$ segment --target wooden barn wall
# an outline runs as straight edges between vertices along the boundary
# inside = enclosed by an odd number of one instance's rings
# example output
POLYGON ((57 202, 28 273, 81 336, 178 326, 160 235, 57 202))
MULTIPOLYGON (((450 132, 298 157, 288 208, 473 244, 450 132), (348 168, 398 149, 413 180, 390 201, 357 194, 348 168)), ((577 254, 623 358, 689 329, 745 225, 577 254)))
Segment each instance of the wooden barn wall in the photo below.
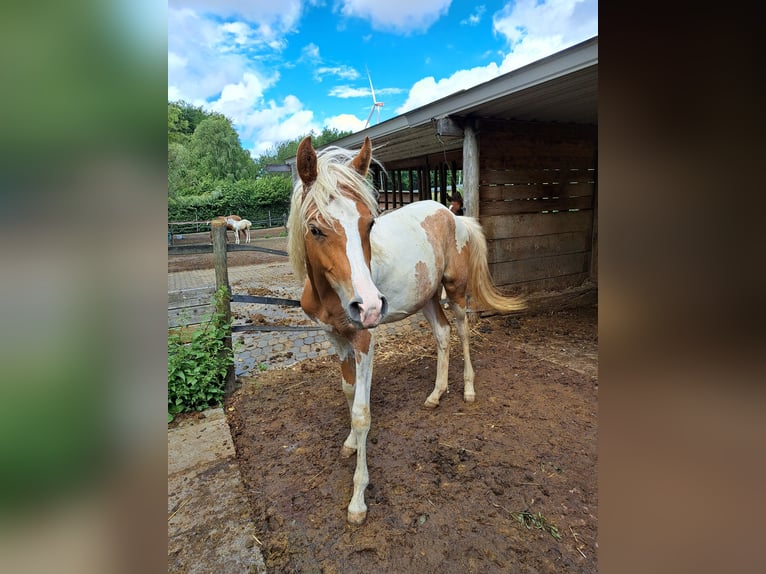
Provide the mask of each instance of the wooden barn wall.
POLYGON ((497 284, 518 293, 561 289, 582 284, 587 278, 595 279, 595 247, 597 126, 583 125, 481 120, 478 131, 480 164, 479 189, 479 214, 488 242, 488 258, 492 275, 497 284))

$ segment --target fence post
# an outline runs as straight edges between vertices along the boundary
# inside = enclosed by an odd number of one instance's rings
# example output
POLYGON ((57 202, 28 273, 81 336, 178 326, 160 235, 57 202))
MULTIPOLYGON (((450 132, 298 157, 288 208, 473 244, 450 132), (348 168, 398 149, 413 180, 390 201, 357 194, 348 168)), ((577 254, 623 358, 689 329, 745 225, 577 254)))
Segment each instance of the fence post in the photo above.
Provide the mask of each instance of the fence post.
MULTIPOLYGON (((231 322, 231 291, 228 278, 227 257, 227 240, 226 221, 214 220, 211 224, 213 239, 213 258, 216 281, 216 290, 225 287, 225 293, 216 312, 223 314, 225 323, 231 322)), ((227 370, 224 386, 224 392, 227 397, 235 389, 235 367, 232 363, 227 370)), ((230 328, 224 340, 226 352, 233 353, 232 334, 230 328)))

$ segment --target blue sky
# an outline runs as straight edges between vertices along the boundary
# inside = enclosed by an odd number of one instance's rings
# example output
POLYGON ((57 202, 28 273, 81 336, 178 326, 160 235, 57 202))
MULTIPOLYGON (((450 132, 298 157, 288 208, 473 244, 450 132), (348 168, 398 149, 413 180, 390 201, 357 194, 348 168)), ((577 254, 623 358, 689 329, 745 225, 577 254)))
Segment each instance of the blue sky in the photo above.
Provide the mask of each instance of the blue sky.
MULTIPOLYGON (((168 0, 168 100, 183 100, 230 117, 245 149, 255 156, 266 153, 278 143, 327 127, 356 131, 364 128, 373 103, 367 69, 380 107, 381 122, 460 90, 474 86, 599 34, 597 0, 532 0, 471 2, 458 0, 168 0)), ((377 110, 369 124, 378 123, 377 110)))

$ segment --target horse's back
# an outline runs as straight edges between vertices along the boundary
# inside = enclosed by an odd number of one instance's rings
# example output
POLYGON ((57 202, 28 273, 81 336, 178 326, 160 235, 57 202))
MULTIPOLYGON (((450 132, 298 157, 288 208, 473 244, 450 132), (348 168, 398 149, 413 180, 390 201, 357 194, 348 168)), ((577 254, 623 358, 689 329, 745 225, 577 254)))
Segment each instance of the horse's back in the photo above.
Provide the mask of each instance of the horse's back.
POLYGON ((454 224, 450 226, 450 218, 454 218, 447 208, 438 202, 427 200, 413 203, 378 217, 371 233, 371 248, 372 252, 371 269, 374 280, 379 290, 386 296, 388 303, 388 314, 385 322, 397 321, 420 310, 433 296, 440 287, 446 255, 441 247, 445 232, 454 234, 454 224))

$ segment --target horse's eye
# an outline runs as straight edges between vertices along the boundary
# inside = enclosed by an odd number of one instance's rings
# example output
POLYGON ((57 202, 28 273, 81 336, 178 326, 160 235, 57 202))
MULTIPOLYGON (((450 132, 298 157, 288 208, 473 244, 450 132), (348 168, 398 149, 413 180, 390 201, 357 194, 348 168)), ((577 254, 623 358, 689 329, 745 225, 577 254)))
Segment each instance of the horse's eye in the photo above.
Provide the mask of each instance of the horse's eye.
POLYGON ((311 225, 309 229, 310 229, 311 234, 315 237, 319 237, 323 235, 322 231, 317 227, 313 225, 311 225))

